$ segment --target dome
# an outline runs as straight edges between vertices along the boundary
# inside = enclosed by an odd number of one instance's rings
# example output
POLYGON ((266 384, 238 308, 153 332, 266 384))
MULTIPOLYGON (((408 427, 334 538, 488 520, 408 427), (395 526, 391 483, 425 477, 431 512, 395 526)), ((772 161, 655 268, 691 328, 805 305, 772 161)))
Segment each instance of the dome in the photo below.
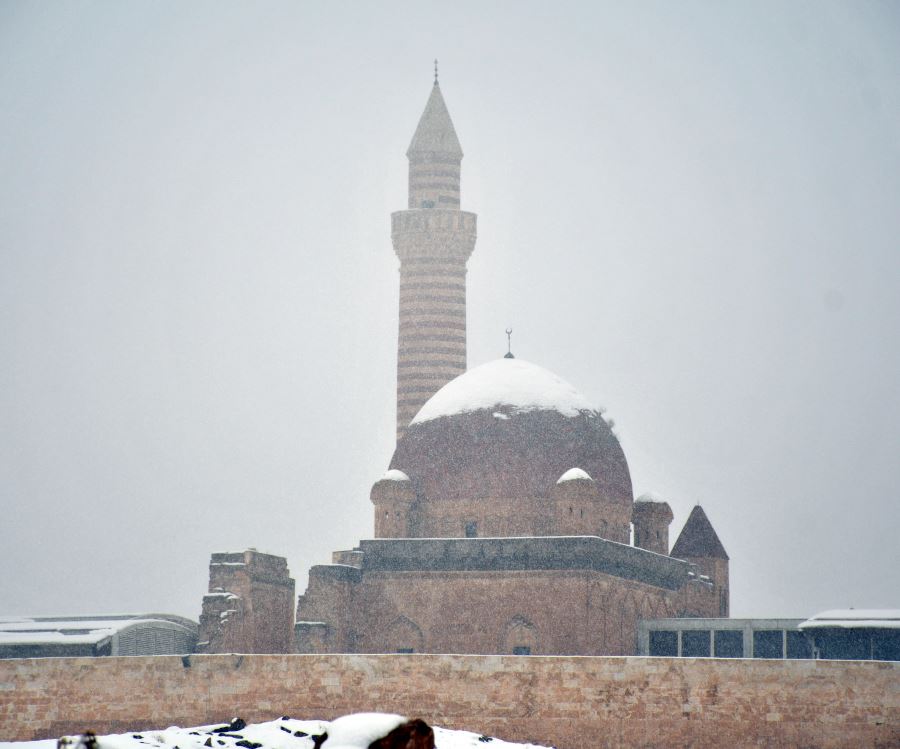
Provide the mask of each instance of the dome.
POLYGON ((407 428, 394 453, 389 467, 407 473, 421 500, 497 498, 547 498, 561 476, 575 466, 594 479, 601 498, 631 504, 632 490, 627 462, 619 442, 598 410, 570 384, 543 368, 519 359, 504 358, 476 367, 448 383, 426 402, 407 428))
POLYGON ((596 412, 594 406, 572 386, 548 370, 520 359, 502 358, 472 369, 448 383, 426 402, 411 422, 411 426, 443 417, 495 408, 500 413, 495 416, 534 411, 555 411, 565 416, 573 417, 585 412, 596 412))

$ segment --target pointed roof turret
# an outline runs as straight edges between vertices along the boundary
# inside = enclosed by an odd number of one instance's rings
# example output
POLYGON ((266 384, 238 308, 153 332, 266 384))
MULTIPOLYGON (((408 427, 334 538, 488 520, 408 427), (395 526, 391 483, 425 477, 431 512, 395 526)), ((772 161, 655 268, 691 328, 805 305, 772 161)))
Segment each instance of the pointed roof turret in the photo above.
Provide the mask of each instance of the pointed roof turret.
POLYGON ((697 504, 693 509, 670 553, 672 557, 681 559, 692 558, 718 558, 728 560, 729 558, 721 542, 701 506, 697 504))
POLYGON ((416 155, 435 154, 440 154, 462 159, 463 153, 437 80, 436 80, 407 152, 407 157, 411 158, 416 155))

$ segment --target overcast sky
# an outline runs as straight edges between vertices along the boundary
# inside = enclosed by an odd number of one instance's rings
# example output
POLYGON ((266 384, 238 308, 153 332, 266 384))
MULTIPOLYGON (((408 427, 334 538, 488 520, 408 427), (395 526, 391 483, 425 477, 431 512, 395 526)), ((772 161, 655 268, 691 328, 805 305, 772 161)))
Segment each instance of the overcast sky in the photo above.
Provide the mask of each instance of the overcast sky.
POLYGON ((160 610, 198 618, 211 552, 253 547, 286 556, 302 593, 308 568, 372 535, 371 485, 387 467, 393 449, 398 277, 388 213, 406 207, 406 149, 431 89, 433 57, 463 149, 462 207, 479 214, 479 237, 468 271, 469 366, 503 355, 510 325, 515 353, 566 378, 615 420, 637 493, 656 491, 674 508, 673 541, 694 503, 701 502, 731 557, 733 616, 806 616, 830 607, 900 607, 900 260, 900 6, 893 2, 387 3, 293 2, 0 2, 0 553, 0 600, 6 615, 160 610))

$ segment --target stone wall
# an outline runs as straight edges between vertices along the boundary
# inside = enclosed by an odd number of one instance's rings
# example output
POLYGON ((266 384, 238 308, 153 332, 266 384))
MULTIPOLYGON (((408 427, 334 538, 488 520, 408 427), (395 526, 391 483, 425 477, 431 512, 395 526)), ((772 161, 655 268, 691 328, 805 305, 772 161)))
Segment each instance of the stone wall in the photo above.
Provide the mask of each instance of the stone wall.
POLYGON ((290 575, 284 558, 249 549, 241 552, 214 553, 211 557, 209 591, 203 598, 200 620, 198 652, 288 653, 293 649, 293 619, 295 584, 290 575))
MULTIPOLYGON (((637 619, 671 616, 680 608, 681 593, 621 579, 593 571, 548 570, 544 571, 366 571, 358 584, 347 580, 358 570, 318 566, 311 569, 309 590, 300 603, 298 620, 327 623, 327 651, 334 653, 395 653, 404 648, 426 653, 512 654, 515 646, 529 644, 531 654, 628 655, 636 653, 637 619), (521 643, 510 638, 518 624, 531 630, 531 642, 521 643)), ((310 652, 310 648, 298 639, 297 652, 310 652)))
POLYGON ((329 718, 360 710, 390 711, 421 717, 434 724, 568 749, 597 749, 601 747, 781 747, 900 747, 900 663, 813 661, 419 655, 203 655, 118 658, 41 659, 0 661, 0 741, 42 738, 89 729, 104 733, 214 723, 239 715, 252 722, 284 715, 301 718, 329 718))
POLYGON ((298 599, 296 653, 394 653, 401 651, 433 653, 512 654, 515 648, 529 647, 531 655, 635 655, 637 620, 675 616, 684 611, 706 616, 718 613, 716 589, 689 576, 690 566, 685 562, 593 537, 542 537, 538 538, 375 539, 361 541, 354 563, 362 566, 322 565, 311 568, 307 592, 298 599))

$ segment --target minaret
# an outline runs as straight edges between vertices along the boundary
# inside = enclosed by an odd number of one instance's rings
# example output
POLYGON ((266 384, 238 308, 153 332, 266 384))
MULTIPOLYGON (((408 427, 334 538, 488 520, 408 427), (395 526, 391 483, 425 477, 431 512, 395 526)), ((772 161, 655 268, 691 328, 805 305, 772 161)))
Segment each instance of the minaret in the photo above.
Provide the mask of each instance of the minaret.
POLYGON ((473 250, 476 238, 476 214, 460 210, 460 169, 463 153, 439 87, 436 67, 434 85, 407 153, 409 161, 409 195, 408 210, 392 213, 392 237, 394 249, 400 261, 399 325, 397 391, 397 441, 401 438, 406 427, 424 403, 442 386, 466 371, 466 262, 473 250))

